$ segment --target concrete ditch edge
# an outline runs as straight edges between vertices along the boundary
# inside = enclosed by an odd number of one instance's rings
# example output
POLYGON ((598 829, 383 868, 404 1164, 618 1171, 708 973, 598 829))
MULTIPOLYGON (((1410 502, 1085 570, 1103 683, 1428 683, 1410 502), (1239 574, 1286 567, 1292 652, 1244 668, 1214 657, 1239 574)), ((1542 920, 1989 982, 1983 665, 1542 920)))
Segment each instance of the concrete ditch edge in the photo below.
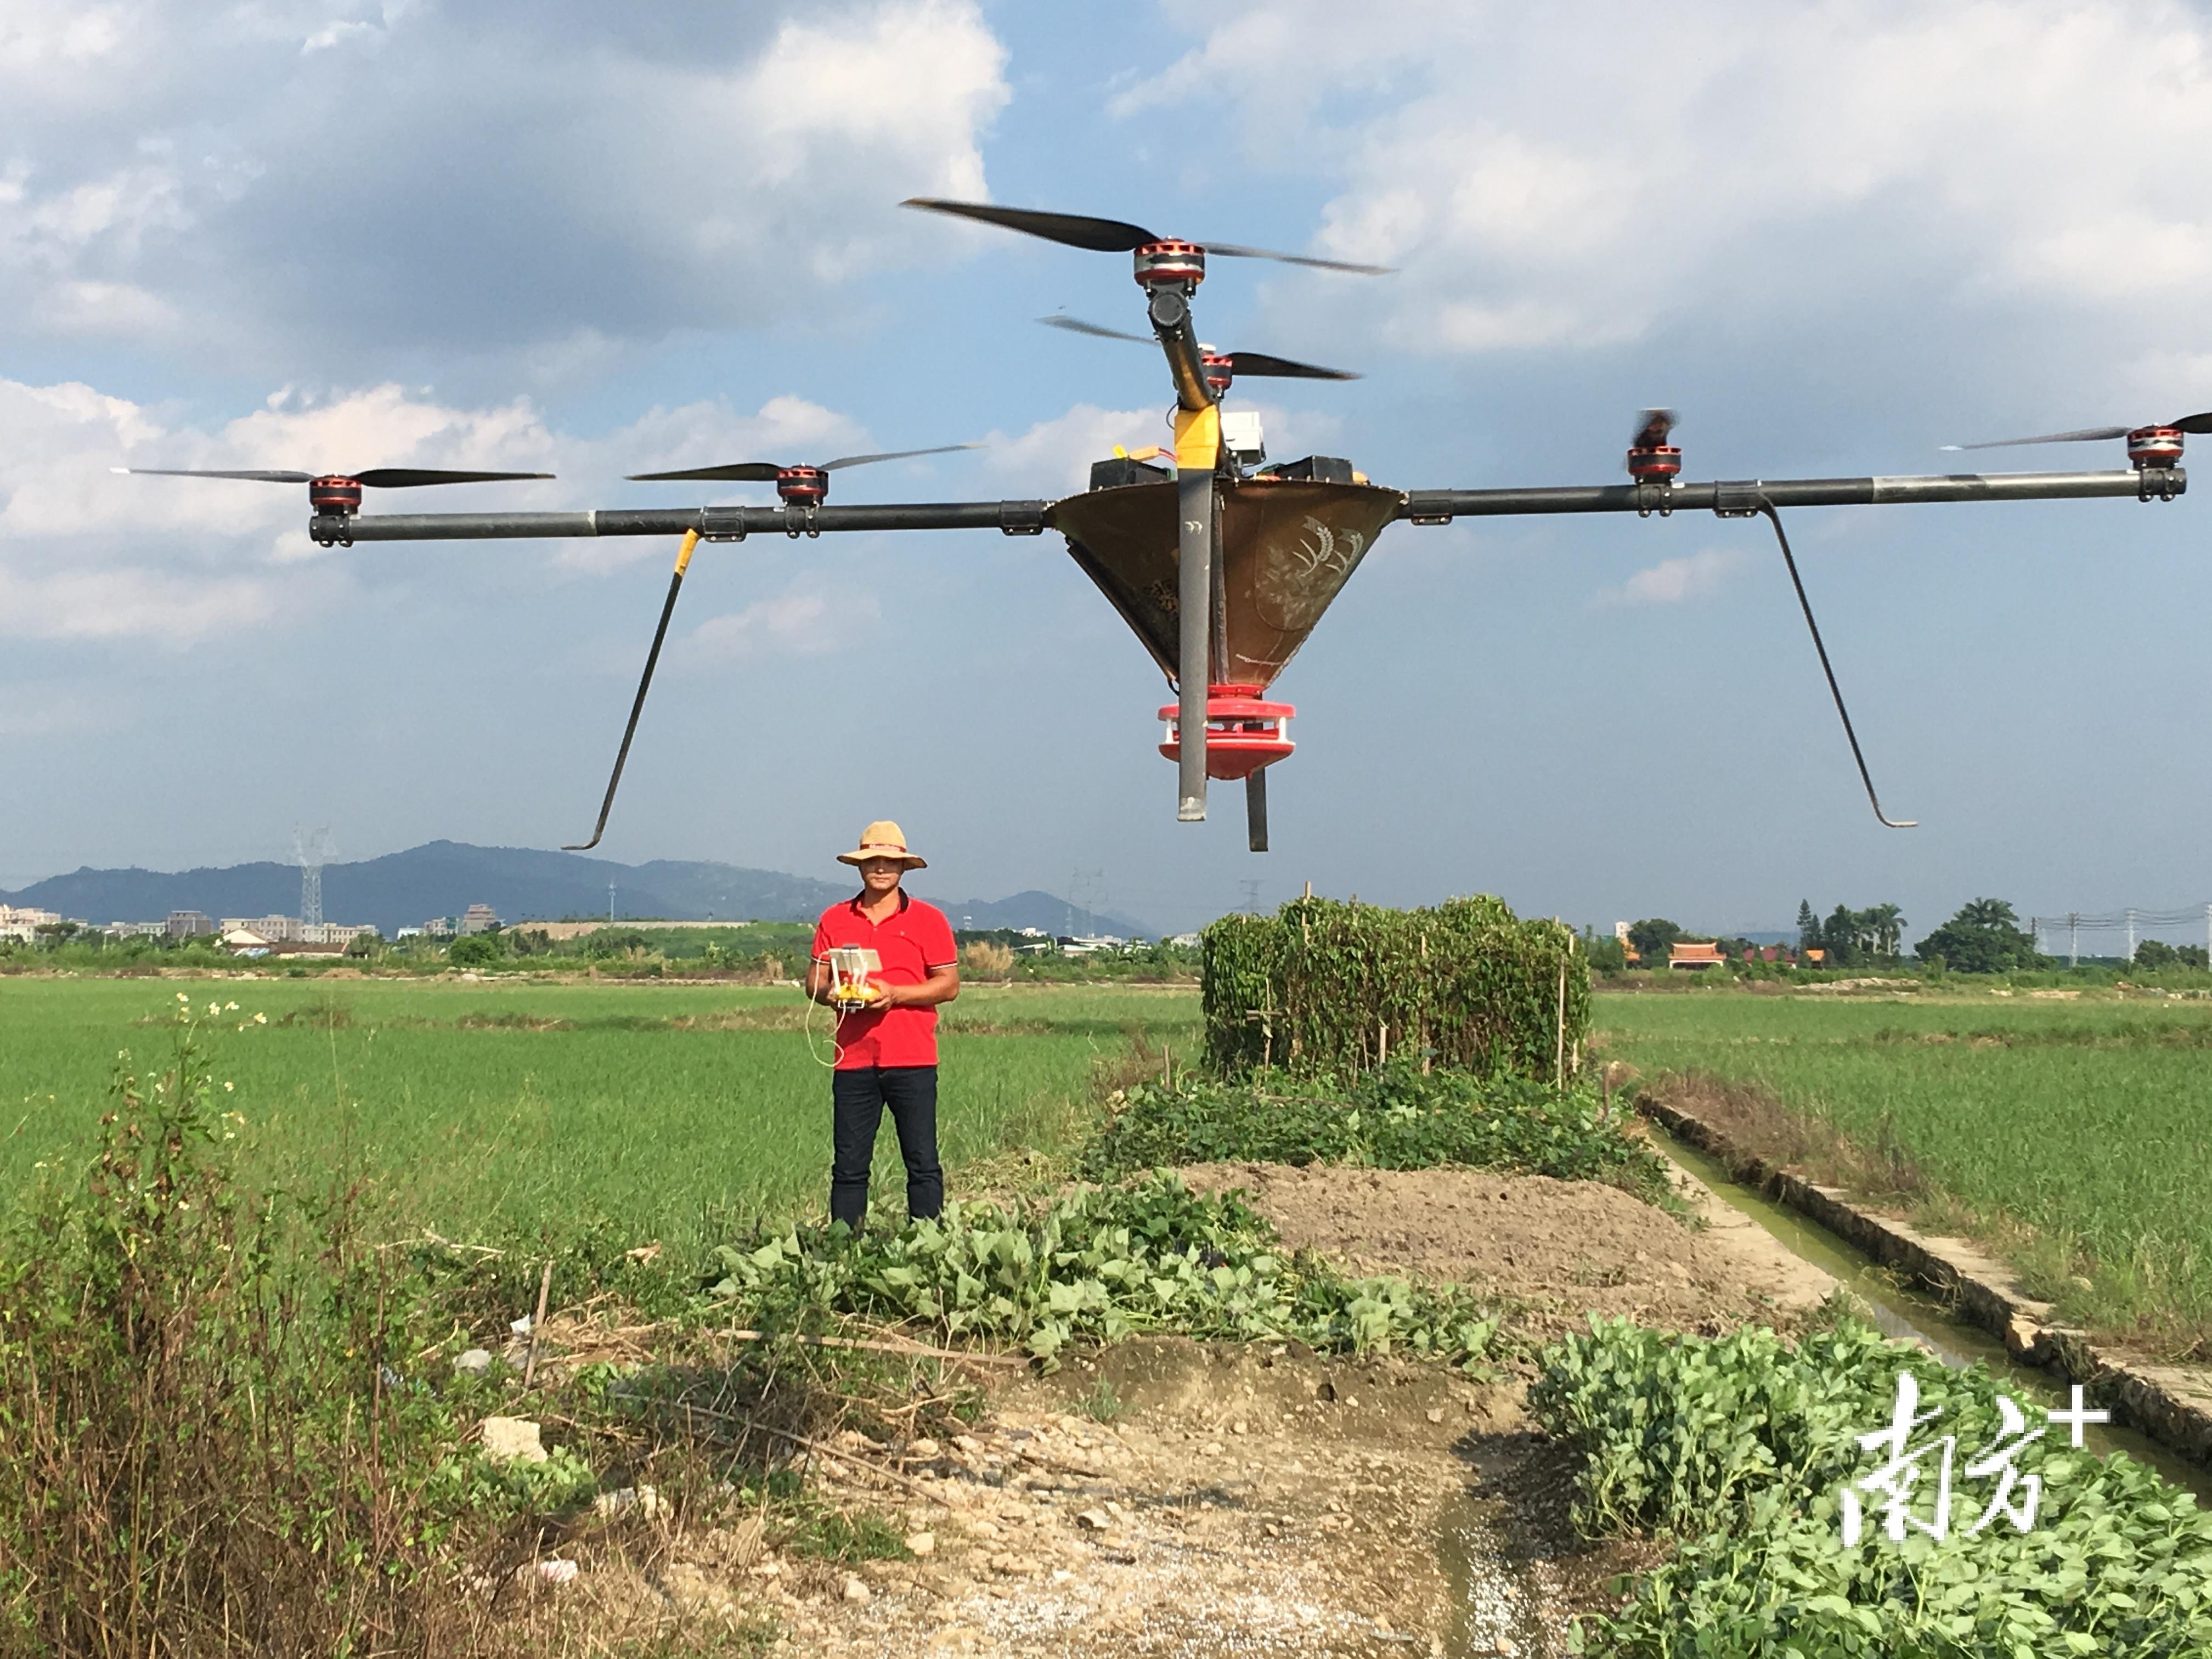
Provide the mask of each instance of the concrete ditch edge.
POLYGON ((1931 1237, 1899 1221, 1870 1213, 1838 1188, 1820 1186, 1739 1146, 1698 1115, 1644 1095, 1638 1108, 1680 1138, 1723 1161, 1736 1181, 1804 1215, 1886 1267, 1893 1267, 1943 1299, 1954 1312, 2001 1340, 2015 1358, 2081 1385, 2093 1401, 2112 1411, 2116 1420, 2198 1463, 2212 1466, 2212 1374, 2122 1357, 2094 1344, 2082 1330, 2052 1322, 2052 1305, 2026 1295, 2004 1266, 1962 1241, 1931 1237))

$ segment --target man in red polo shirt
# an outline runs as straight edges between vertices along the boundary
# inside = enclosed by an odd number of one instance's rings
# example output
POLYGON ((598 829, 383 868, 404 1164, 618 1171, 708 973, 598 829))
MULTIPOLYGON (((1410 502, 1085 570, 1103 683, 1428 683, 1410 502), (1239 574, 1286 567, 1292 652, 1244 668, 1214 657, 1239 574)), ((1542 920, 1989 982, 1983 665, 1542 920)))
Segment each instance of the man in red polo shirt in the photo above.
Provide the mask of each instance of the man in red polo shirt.
POLYGON ((823 912, 814 938, 806 992, 818 1002, 831 1004, 837 981, 827 957, 834 948, 857 947, 874 952, 881 965, 867 976, 875 995, 865 1008, 840 1012, 833 1081, 834 1156, 830 1196, 830 1218, 858 1231, 865 1217, 873 1149, 884 1109, 891 1110, 906 1170, 908 1208, 911 1218, 935 1217, 943 1206, 943 1182, 936 1139, 936 1006, 957 995, 957 950, 949 921, 940 910, 900 890, 904 871, 926 867, 926 861, 909 852, 899 824, 880 820, 867 826, 856 849, 837 857, 860 872, 862 891, 823 912))

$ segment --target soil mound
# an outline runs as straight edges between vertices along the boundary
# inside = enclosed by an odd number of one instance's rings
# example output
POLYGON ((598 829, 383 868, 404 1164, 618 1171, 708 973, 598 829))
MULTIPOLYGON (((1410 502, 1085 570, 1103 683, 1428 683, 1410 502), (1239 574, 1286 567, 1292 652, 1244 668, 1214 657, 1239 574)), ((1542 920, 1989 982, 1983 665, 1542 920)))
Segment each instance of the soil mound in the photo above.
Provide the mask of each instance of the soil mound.
POLYGON ((1451 1169, 1395 1171, 1340 1166, 1227 1164, 1194 1166, 1181 1172, 1196 1191, 1242 1188, 1291 1248, 1316 1250, 1362 1270, 1450 1280, 1525 1304, 1537 1329, 1579 1328, 1589 1313, 1631 1316, 1644 1323, 1710 1335, 1746 1322, 1766 1322, 1816 1304, 1833 1285, 1690 1182, 1683 1195, 1711 1224, 1697 1231, 1618 1188, 1600 1184, 1451 1169))

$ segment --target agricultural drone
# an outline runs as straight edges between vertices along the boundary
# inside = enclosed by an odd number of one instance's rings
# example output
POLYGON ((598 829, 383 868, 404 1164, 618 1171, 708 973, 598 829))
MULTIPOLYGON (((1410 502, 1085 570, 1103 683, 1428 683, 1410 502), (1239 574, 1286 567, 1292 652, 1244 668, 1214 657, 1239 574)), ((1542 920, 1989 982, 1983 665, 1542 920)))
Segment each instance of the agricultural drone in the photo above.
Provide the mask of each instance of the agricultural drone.
POLYGON ((847 457, 810 466, 760 462, 631 475, 635 482, 744 481, 775 483, 779 504, 587 511, 362 515, 362 488, 544 477, 548 475, 385 469, 344 474, 130 469, 187 476, 307 483, 313 512, 308 533, 323 546, 402 540, 680 535, 682 546, 592 837, 569 850, 593 848, 603 834, 689 562, 696 546, 779 531, 793 538, 830 532, 994 528, 1010 537, 1060 532, 1071 556, 1127 623, 1173 687, 1160 752, 1178 764, 1178 819, 1203 820, 1209 779, 1244 781, 1250 849, 1267 849, 1267 771, 1292 753, 1291 705, 1265 696, 1381 532, 1397 520, 1429 526, 1465 517, 1632 512, 1644 518, 1693 509, 1771 524, 1875 815, 1888 828, 1913 827, 1883 813, 1781 522, 1782 507, 2104 497, 2169 501, 2184 491, 2183 435, 2212 434, 2212 411, 2142 427, 2109 427, 1964 447, 2126 440, 2127 471, 1684 483, 1670 410, 1644 410, 1625 458, 1629 483, 1568 487, 1404 490, 1375 483, 1345 459, 1320 456, 1267 465, 1257 415, 1223 407, 1237 380, 1261 377, 1346 380, 1352 374, 1256 352, 1218 351, 1198 338, 1192 308, 1210 257, 1252 258, 1368 276, 1386 268, 1165 236, 1123 221, 916 198, 903 205, 988 223, 1087 251, 1131 255, 1151 332, 1136 335, 1058 315, 1042 321, 1087 335, 1158 346, 1176 397, 1172 446, 1098 460, 1085 492, 1058 500, 830 505, 831 473, 844 468, 974 445, 847 457))

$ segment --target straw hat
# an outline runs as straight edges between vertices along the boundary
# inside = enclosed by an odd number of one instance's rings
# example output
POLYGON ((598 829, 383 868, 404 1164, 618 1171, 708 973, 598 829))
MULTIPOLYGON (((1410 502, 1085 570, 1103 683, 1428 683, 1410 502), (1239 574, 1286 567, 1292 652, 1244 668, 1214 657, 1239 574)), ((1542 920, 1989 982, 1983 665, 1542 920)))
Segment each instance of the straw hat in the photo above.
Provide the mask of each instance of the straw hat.
POLYGON ((871 823, 861 834, 857 849, 836 855, 838 861, 856 866, 867 860, 881 858, 896 859, 908 869, 927 868, 927 860, 909 852, 902 830, 896 822, 885 820, 871 823))

